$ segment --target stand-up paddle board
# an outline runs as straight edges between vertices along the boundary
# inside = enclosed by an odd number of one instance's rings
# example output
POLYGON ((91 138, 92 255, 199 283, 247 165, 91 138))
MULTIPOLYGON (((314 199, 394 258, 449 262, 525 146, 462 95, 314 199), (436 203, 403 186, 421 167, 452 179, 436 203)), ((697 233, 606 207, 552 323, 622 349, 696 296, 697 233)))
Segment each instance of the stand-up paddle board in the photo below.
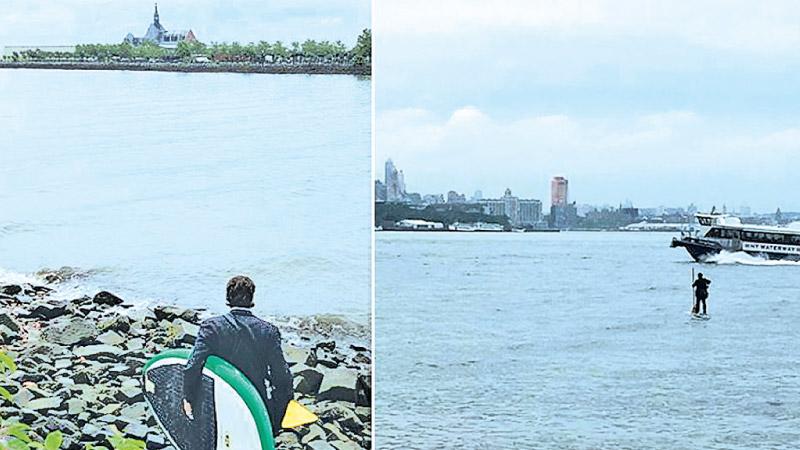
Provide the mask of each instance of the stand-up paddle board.
POLYGON ((202 387, 204 401, 193 410, 194 419, 190 420, 183 412, 183 370, 190 355, 189 350, 170 350, 156 356, 146 363, 143 371, 145 398, 152 410, 158 423, 174 447, 181 450, 274 450, 274 442, 269 417, 260 395, 243 373, 224 360, 214 356, 209 357, 202 372, 202 387))

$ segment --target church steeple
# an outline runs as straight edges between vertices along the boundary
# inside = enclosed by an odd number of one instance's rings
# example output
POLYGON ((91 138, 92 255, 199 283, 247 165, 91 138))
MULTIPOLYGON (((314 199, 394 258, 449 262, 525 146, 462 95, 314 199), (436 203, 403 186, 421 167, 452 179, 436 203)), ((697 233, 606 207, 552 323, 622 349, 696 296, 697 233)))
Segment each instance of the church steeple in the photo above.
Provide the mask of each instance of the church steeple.
POLYGON ((156 25, 160 25, 159 20, 159 16, 157 7, 157 3, 155 3, 154 20, 154 22, 156 25))

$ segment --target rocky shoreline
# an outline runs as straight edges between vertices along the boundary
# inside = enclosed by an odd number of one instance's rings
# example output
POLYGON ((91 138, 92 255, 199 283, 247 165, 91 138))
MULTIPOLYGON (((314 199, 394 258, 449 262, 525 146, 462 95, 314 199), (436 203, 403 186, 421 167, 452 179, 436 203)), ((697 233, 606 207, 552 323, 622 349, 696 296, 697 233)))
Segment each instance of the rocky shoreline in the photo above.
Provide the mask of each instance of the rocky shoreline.
POLYGON ((359 75, 366 76, 371 74, 371 66, 365 65, 313 64, 278 64, 226 63, 187 63, 157 62, 148 63, 138 62, 61 62, 39 61, 27 61, 23 62, 0 62, 0 69, 47 69, 70 70, 107 70, 206 73, 244 73, 267 74, 288 74, 359 75))
MULTIPOLYGON (((61 449, 82 450, 86 444, 105 445, 115 426, 127 437, 144 441, 148 450, 172 449, 145 403, 141 383, 141 369, 149 358, 168 348, 192 348, 203 312, 169 305, 138 309, 108 291, 72 299, 57 299, 51 287, 26 283, 0 285, 0 350, 16 362, 17 370, 0 382, 13 396, 13 403, 0 398, 0 418, 29 424, 32 432, 42 437, 59 429, 65 437, 61 449)), ((277 449, 345 450, 371 448, 371 355, 368 336, 354 334, 345 345, 335 334, 344 328, 333 322, 299 319, 290 323, 277 323, 284 337, 284 351, 294 377, 296 399, 318 415, 318 423, 282 432, 276 439, 277 449)))

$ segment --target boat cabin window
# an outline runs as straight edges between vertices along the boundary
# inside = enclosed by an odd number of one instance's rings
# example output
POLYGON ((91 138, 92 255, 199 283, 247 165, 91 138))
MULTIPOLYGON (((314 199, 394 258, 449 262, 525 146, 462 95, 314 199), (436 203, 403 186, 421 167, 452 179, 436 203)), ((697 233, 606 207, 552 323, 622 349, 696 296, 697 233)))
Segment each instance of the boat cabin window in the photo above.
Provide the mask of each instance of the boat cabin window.
POLYGON ((712 218, 708 217, 697 217, 699 224, 705 226, 711 226, 712 224, 712 218))
POLYGON ((776 244, 791 244, 800 245, 800 235, 788 235, 780 233, 761 232, 749 231, 744 231, 742 234, 744 240, 763 243, 776 244))
POLYGON ((708 237, 720 238, 731 239, 740 239, 740 231, 736 230, 721 228, 713 228, 705 235, 708 237))

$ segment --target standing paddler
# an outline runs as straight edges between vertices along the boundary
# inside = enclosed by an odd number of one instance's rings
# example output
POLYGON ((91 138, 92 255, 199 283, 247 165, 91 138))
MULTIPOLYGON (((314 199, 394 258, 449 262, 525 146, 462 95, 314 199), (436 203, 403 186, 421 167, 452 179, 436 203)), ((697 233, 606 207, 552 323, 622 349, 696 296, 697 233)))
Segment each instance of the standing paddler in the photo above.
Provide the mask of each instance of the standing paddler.
POLYGON ((708 288, 712 281, 704 277, 702 273, 698 273, 697 278, 692 285, 694 289, 695 299, 695 303, 692 311, 694 314, 698 314, 700 309, 700 305, 702 302, 703 315, 707 315, 707 308, 706 301, 708 297, 708 288))

